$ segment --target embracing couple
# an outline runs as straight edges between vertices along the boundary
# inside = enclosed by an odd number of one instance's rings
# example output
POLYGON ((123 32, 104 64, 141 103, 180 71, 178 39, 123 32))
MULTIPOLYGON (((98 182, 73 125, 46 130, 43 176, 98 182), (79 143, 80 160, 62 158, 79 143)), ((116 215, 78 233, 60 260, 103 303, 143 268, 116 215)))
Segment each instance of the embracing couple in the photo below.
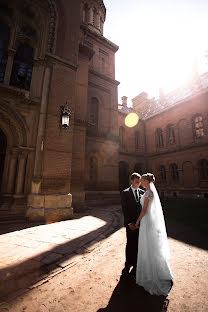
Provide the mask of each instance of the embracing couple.
POLYGON ((166 296, 168 295, 173 284, 172 280, 173 278, 168 262, 170 256, 169 251, 167 235, 162 208, 158 194, 154 184, 155 180, 154 175, 150 173, 141 175, 137 173, 133 173, 131 176, 131 186, 121 192, 121 203, 124 216, 124 224, 126 228, 127 243, 126 244, 126 260, 124 269, 122 271, 121 279, 128 277, 131 267, 133 267, 132 272, 136 279, 136 283, 141 286, 152 295, 161 295, 166 296), (141 184, 145 191, 139 188, 141 184))

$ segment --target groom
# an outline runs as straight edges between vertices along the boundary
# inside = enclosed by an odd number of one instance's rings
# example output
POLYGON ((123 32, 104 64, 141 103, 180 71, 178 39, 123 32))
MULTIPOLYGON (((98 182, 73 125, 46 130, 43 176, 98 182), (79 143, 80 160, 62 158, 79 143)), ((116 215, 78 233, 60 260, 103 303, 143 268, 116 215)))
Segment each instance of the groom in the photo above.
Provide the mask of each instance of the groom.
POLYGON ((133 266, 133 273, 136 277, 137 254, 138 250, 138 241, 139 229, 135 226, 136 221, 140 214, 141 210, 140 197, 144 194, 143 190, 138 187, 141 185, 141 175, 135 172, 131 174, 130 182, 131 180, 131 186, 121 192, 121 201, 122 209, 124 217, 124 225, 126 228, 126 235, 127 239, 126 248, 126 260, 124 269, 122 270, 121 279, 126 278, 128 275, 131 267, 133 266))

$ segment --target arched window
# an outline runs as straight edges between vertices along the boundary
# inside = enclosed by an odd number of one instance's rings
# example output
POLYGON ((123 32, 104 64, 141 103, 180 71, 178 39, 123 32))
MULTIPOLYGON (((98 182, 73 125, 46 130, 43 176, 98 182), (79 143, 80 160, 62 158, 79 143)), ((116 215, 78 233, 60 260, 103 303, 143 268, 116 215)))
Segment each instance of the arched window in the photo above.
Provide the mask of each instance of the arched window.
POLYGON ((90 159, 90 176, 89 174, 90 179, 90 183, 92 186, 96 186, 95 185, 97 181, 98 167, 98 162, 96 157, 94 156, 93 155, 90 159))
POLYGON ((119 129, 119 143, 120 147, 122 147, 123 149, 124 145, 124 135, 125 131, 124 127, 121 126, 119 129))
POLYGON ((168 126, 167 124, 166 131, 167 145, 170 145, 175 144, 175 134, 173 125, 169 124, 168 126))
POLYGON ((3 82, 6 68, 8 56, 8 51, 7 53, 9 38, 9 28, 6 26, 2 24, 0 24, 0 82, 3 82))
POLYGON ((205 159, 203 159, 198 162, 199 170, 199 174, 200 180, 208 180, 208 161, 205 159))
MULTIPOLYGON (((55 45, 56 20, 55 4, 50 6, 50 11, 48 7, 48 14, 45 14, 45 5, 40 5, 38 9, 34 3, 26 3, 29 1, 18 1, 4 0, 5 5, 0 4, 0 81, 25 90, 30 90, 30 86, 33 67, 34 52, 37 59, 42 59, 44 56, 46 51, 52 53, 55 45), (8 46, 10 47, 9 52, 9 61, 8 68, 6 68, 8 51, 8 46), (2 26, 7 24, 9 28, 2 26)), ((50 4, 48 3, 46 7, 50 4)))
POLYGON ((162 147, 164 146, 163 139, 163 135, 162 130, 161 128, 157 128, 155 132, 156 147, 162 147))
POLYGON ((128 163, 124 162, 125 161, 120 161, 119 164, 119 189, 120 191, 123 190, 129 186, 129 167, 128 163))
POLYGON ((172 182, 174 183, 178 183, 179 181, 178 167, 176 167, 178 166, 174 163, 170 165, 170 177, 172 182))
POLYGON ((22 27, 21 30, 21 31, 25 36, 26 37, 33 40, 37 40, 36 31, 31 27, 27 25, 26 27, 26 25, 22 27))
POLYGON ((166 183, 166 171, 165 166, 161 165, 159 168, 159 172, 160 178, 161 183, 166 183))
POLYGON ((101 27, 102 19, 100 15, 98 18, 98 28, 101 29, 101 27))
POLYGON ((136 131, 135 134, 135 151, 138 151, 139 149, 139 131, 136 131))
POLYGON ((93 26, 96 27, 96 18, 97 12, 95 8, 93 10, 93 26))
POLYGON ((21 44, 18 49, 14 59, 12 71, 10 83, 10 85, 15 86, 22 89, 29 90, 30 88, 31 79, 33 67, 33 56, 34 52, 33 48, 26 44, 21 44))
POLYGON ((142 165, 141 163, 136 163, 134 167, 134 172, 136 172, 140 174, 140 176, 143 172, 142 165))
POLYGON ((93 97, 91 100, 90 107, 89 116, 89 120, 90 124, 94 126, 98 126, 98 115, 99 103, 97 98, 93 97))
POLYGON ((200 138, 198 137, 202 137, 204 136, 204 132, 203 119, 201 115, 196 115, 198 116, 195 116, 193 120, 194 126, 194 133, 195 137, 200 138))

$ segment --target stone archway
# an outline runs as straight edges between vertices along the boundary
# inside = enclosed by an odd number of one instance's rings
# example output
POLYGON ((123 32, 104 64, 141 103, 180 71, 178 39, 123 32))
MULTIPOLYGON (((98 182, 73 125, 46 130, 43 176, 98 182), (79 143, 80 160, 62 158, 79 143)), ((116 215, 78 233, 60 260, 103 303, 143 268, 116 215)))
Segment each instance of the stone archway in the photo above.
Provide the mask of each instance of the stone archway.
POLYGON ((122 161, 120 161, 119 164, 119 190, 121 191, 129 186, 129 166, 126 162, 122 161))
POLYGON ((5 103, 1 101, 0 106, 0 190, 1 198, 0 208, 5 214, 12 212, 19 213, 24 211, 25 197, 24 189, 26 173, 27 156, 31 148, 27 147, 27 126, 23 118, 20 114, 5 103), (18 209, 23 210, 18 212, 18 209))
POLYGON ((136 172, 140 174, 141 176, 143 173, 143 165, 140 163, 136 163, 134 167, 134 172, 136 172))
POLYGON ((184 187, 189 188, 195 187, 194 186, 194 177, 193 166, 191 162, 189 161, 187 161, 183 163, 183 177, 184 187))

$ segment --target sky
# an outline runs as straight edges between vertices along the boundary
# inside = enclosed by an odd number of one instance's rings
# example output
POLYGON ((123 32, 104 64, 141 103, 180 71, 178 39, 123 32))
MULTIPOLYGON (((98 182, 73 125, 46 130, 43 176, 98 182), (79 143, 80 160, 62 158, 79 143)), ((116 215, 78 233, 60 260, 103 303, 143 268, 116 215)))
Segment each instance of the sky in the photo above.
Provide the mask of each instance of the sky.
POLYGON ((124 95, 128 97, 128 104, 131 105, 131 99, 143 91, 147 92, 150 98, 153 97, 158 98, 159 92, 159 88, 162 88, 165 94, 188 82, 193 72, 194 64, 197 64, 199 74, 208 71, 208 61, 205 56, 208 46, 208 0, 104 0, 107 11, 104 27, 104 36, 119 46, 119 50, 116 54, 116 78, 120 83, 118 90, 118 101, 121 103, 120 97, 124 95))

